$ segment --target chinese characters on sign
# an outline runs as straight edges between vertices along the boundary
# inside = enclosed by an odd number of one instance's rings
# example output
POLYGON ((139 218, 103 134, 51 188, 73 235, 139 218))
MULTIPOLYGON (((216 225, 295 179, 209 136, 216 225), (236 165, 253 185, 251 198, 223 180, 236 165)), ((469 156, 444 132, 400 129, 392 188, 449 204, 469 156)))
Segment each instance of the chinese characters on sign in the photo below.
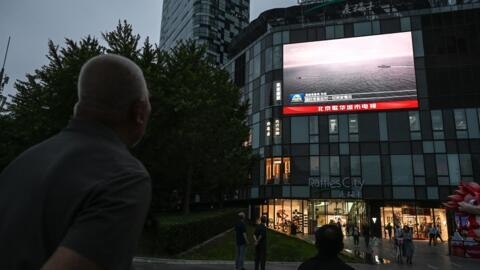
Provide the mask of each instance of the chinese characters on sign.
POLYGON ((313 177, 309 177, 309 185, 311 188, 315 188, 319 190, 327 190, 332 191, 334 190, 339 191, 338 196, 342 198, 362 198, 362 188, 364 183, 361 178, 354 178, 346 177, 342 179, 338 178, 329 178, 313 177))
POLYGON ((276 119, 275 122, 275 136, 280 136, 280 120, 276 119))
POLYGON ((318 111, 321 112, 329 112, 350 111, 371 110, 373 110, 377 108, 377 104, 375 103, 365 103, 361 104, 355 104, 335 105, 326 105, 318 106, 318 111))

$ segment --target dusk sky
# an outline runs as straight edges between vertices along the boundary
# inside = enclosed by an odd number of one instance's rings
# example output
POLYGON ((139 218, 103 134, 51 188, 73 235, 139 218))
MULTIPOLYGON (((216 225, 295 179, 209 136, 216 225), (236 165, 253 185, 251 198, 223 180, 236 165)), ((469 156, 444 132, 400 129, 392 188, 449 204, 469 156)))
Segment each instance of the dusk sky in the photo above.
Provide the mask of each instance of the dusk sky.
MULTIPOLYGON (((148 36, 152 42, 158 43, 160 34, 162 4, 163 0, 24 0, 0 0, 0 64, 2 64, 6 49, 8 37, 12 37, 5 67, 6 73, 10 78, 10 82, 6 85, 4 94, 14 94, 13 84, 16 79, 24 80, 27 73, 33 73, 36 68, 48 63, 46 56, 48 39, 52 39, 56 44, 64 45, 64 38, 70 38, 76 41, 90 34, 101 40, 101 33, 113 30, 119 21, 126 19, 128 23, 132 24, 134 31, 140 35, 142 40, 148 36)), ((250 0, 250 20, 257 18, 260 13, 272 8, 292 6, 297 4, 297 0, 250 0)))

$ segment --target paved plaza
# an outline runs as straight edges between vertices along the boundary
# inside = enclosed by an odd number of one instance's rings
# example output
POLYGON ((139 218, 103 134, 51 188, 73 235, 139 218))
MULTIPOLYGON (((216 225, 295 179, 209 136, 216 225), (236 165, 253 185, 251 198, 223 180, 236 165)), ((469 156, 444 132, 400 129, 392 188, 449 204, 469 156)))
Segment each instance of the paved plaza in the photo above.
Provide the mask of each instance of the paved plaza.
MULTIPOLYGON (((428 241, 418 240, 415 241, 415 253, 412 266, 405 263, 401 264, 394 262, 394 251, 392 241, 383 239, 378 241, 373 246, 371 250, 371 257, 367 256, 373 264, 351 264, 356 270, 371 269, 394 269, 459 270, 479 269, 480 265, 480 259, 471 259, 452 256, 448 256, 448 245, 446 242, 437 244, 436 246, 429 246, 428 241), (384 264, 377 264, 383 260, 384 264)), ((194 269, 205 270, 209 269, 214 270, 224 269, 229 270, 233 269, 233 261, 194 261, 148 258, 134 258, 135 270, 192 270, 194 269)), ((279 270, 296 269, 301 262, 267 262, 267 270, 279 270)), ((364 259, 366 254, 363 238, 361 238, 360 247, 356 249, 353 248, 353 241, 350 237, 345 240, 345 248, 346 252, 355 253, 364 259)), ((247 260, 246 265, 247 270, 254 270, 253 262, 247 260)), ((304 239, 310 242, 311 239, 304 239)))

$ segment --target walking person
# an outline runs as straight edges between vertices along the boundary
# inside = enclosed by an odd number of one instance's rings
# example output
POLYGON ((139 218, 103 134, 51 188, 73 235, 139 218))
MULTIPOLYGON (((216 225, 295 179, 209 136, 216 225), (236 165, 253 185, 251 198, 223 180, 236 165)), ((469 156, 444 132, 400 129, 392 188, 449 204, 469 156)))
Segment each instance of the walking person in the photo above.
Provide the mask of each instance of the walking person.
POLYGON ((235 233, 236 248, 235 253, 235 269, 238 270, 244 270, 244 264, 246 251, 246 247, 248 243, 245 220, 245 213, 243 212, 239 212, 238 215, 238 220, 234 227, 235 233))
POLYGON ((392 239, 392 232, 393 228, 391 224, 392 223, 388 223, 385 228, 388 234, 389 239, 392 239))
POLYGON ((364 224, 362 232, 364 237, 365 243, 366 248, 369 248, 370 246, 370 228, 368 224, 364 224))
POLYGON ((353 229, 353 232, 352 233, 354 242, 354 246, 357 247, 359 246, 359 239, 360 233, 359 229, 357 225, 355 225, 353 229))
POLYGON ((402 228, 401 228, 399 224, 395 224, 394 239, 394 246, 396 257, 397 262, 399 263, 403 263, 403 254, 404 236, 404 232, 402 228))
POLYGON ((118 269, 125 270, 131 268, 133 255, 145 221, 151 198, 151 183, 149 174, 140 161, 131 155, 128 148, 133 146, 144 136, 151 109, 147 87, 142 71, 133 61, 119 55, 107 54, 93 57, 83 65, 78 76, 78 100, 73 109, 73 117, 65 128, 57 134, 25 151, 0 173, 0 248, 0 269, 16 270, 46 269, 118 269))
POLYGON ((334 224, 329 224, 323 226, 316 230, 315 235, 315 245, 318 251, 316 256, 302 263, 298 268, 298 270, 311 270, 324 269, 347 270, 353 270, 353 268, 341 260, 338 255, 343 249, 344 245, 343 240, 343 234, 340 228, 334 224))
POLYGON ((414 253, 413 234, 412 230, 410 227, 406 226, 404 226, 403 233, 403 254, 406 258, 407 264, 412 264, 412 258, 414 253))
POLYGON ((429 246, 431 246, 433 241, 433 245, 436 246, 437 240, 438 229, 437 228, 433 223, 429 229, 429 234, 428 232, 429 238, 429 246))
POLYGON ((256 227, 254 234, 255 251, 254 262, 255 266, 255 270, 265 270, 266 261, 267 235, 267 231, 266 227, 267 217, 265 216, 261 216, 260 223, 256 227))

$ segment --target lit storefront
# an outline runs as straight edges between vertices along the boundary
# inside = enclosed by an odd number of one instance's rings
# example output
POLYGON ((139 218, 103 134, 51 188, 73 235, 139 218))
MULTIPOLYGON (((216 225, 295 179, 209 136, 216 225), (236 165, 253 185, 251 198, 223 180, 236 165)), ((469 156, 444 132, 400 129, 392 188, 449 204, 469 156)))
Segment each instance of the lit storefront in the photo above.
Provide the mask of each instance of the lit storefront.
POLYGON ((446 210, 441 208, 422 208, 404 205, 399 207, 394 207, 392 206, 380 208, 381 216, 381 228, 384 228, 382 237, 388 238, 388 233, 386 229, 387 224, 403 226, 407 226, 413 229, 413 237, 416 239, 428 239, 428 231, 430 227, 435 226, 439 229, 441 237, 442 236, 444 240, 448 234, 447 225, 446 210))
POLYGON ((293 224, 297 233, 312 233, 318 227, 331 223, 340 224, 345 234, 350 234, 350 229, 354 226, 360 227, 365 220, 365 206, 364 202, 357 200, 301 200, 279 199, 276 199, 267 201, 267 204, 261 205, 261 213, 268 217, 268 227, 275 230, 290 234, 293 224))

